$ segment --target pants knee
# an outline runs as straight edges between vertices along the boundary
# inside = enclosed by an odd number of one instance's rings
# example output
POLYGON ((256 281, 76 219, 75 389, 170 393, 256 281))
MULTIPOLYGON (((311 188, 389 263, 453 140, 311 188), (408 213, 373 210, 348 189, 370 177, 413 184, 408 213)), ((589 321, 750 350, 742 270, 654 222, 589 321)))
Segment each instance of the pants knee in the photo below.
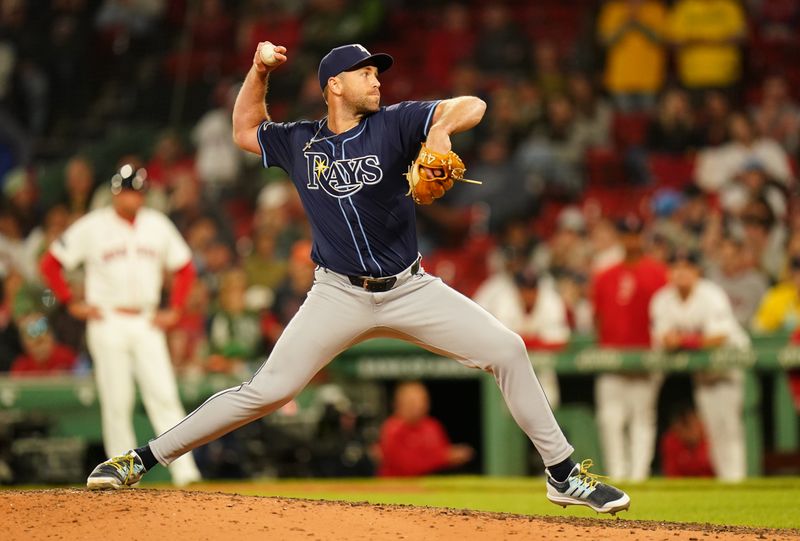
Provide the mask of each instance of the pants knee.
POLYGON ((497 339, 486 344, 487 349, 490 353, 487 357, 489 362, 487 368, 495 374, 500 370, 505 370, 517 368, 523 366, 530 367, 530 360, 524 343, 520 336, 510 331, 501 335, 497 339))
POLYGON ((266 377, 260 382, 253 382, 248 385, 250 397, 249 404, 251 408, 257 411, 269 413, 289 402, 302 390, 303 386, 300 382, 295 381, 291 378, 273 374, 266 377))

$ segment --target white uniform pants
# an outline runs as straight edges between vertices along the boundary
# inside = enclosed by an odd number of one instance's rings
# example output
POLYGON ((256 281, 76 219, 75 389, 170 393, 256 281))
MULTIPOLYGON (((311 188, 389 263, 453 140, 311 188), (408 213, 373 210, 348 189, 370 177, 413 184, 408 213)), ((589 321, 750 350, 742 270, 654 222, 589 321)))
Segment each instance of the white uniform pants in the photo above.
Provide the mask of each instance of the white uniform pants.
POLYGON ((613 374, 598 375, 595 384, 595 394, 598 424, 605 468, 611 478, 638 482, 648 479, 651 472, 651 464, 654 456, 657 427, 657 399, 663 380, 661 373, 631 375, 613 374))
POLYGON ((733 370, 727 377, 711 381, 700 374, 694 380, 694 396, 699 415, 705 427, 709 440, 710 459, 716 475, 721 480, 732 482, 740 481, 746 477, 746 450, 744 428, 742 419, 744 394, 742 372, 733 370))
MULTIPOLYGON (((150 322, 151 315, 128 315, 105 309, 101 320, 90 320, 87 326, 87 342, 94 364, 94 371, 100 400, 104 446, 107 455, 111 457, 122 454, 137 446, 132 420, 135 398, 134 381, 138 384, 144 406, 156 434, 160 433, 177 423, 185 414, 179 398, 164 333, 150 322)), ((183 485, 200 479, 200 474, 191 455, 186 455, 172 465, 169 470, 176 485, 183 485)))
POLYGON ((399 274, 396 286, 387 292, 373 293, 352 285, 346 277, 325 269, 317 269, 315 282, 305 302, 284 331, 269 357, 250 381, 215 394, 176 426, 149 443, 158 461, 167 465, 185 453, 279 408, 300 392, 315 374, 338 354, 352 345, 373 337, 396 337, 415 343, 433 352, 453 358, 467 366, 491 372, 495 377, 514 419, 530 438, 548 467, 569 457, 573 451, 557 423, 532 368, 522 339, 504 326, 476 303, 447 286, 440 279, 420 272, 412 275, 409 269, 399 274))

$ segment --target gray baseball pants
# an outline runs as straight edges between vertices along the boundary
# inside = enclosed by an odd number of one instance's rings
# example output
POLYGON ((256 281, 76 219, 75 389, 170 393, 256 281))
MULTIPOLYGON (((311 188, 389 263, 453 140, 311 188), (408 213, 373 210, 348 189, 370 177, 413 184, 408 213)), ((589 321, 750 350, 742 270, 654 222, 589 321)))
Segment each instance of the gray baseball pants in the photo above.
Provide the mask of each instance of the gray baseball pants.
POLYGON ((573 450, 559 427, 532 367, 523 340, 477 304, 422 270, 412 275, 410 268, 398 274, 394 288, 385 292, 370 292, 351 284, 347 277, 319 267, 315 274, 315 281, 303 305, 285 329, 268 358, 249 382, 216 393, 179 423, 150 442, 151 451, 162 465, 167 465, 185 453, 280 408, 300 392, 317 372, 347 348, 370 338, 383 337, 399 338, 411 342, 437 354, 456 359, 466 366, 492 372, 514 419, 531 440, 547 466, 557 464, 570 456, 573 450))

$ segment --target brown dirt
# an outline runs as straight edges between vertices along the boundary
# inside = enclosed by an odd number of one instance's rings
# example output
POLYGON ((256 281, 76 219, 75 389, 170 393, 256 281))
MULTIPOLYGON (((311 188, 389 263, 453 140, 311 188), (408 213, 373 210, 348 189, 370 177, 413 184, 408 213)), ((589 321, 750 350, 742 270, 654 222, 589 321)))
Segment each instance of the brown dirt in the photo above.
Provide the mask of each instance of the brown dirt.
POLYGON ((755 529, 643 521, 574 519, 526 516, 447 509, 392 505, 373 505, 189 491, 144 489, 98 492, 79 489, 23 490, 0 491, 0 537, 4 540, 161 540, 224 540, 243 541, 252 539, 349 541, 354 540, 524 540, 681 540, 691 541, 766 540, 784 541, 800 539, 797 531, 755 529))

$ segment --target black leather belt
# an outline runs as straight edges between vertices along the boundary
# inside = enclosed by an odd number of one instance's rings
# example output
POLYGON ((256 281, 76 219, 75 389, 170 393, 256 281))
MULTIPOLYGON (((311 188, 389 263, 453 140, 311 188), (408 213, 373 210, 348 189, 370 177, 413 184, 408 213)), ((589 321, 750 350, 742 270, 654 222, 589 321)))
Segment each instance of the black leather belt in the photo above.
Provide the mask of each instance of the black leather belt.
MULTIPOLYGON (((388 291, 397 283, 397 277, 393 276, 380 278, 376 278, 360 276, 352 276, 348 275, 347 277, 352 285, 359 287, 371 292, 383 292, 388 291)), ((420 266, 420 261, 418 258, 410 269, 412 275, 418 273, 420 266)))

